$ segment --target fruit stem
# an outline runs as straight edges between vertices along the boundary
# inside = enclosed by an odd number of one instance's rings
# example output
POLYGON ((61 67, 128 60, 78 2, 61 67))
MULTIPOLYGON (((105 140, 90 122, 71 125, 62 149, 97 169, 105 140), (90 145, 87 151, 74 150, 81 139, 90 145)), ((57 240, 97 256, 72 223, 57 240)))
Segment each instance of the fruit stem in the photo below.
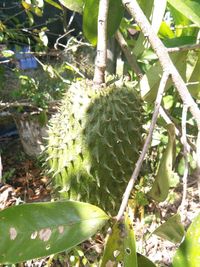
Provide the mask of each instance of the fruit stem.
POLYGON ((93 80, 94 86, 99 88, 102 86, 101 85, 105 83, 105 75, 107 56, 107 22, 108 16, 109 0, 100 0, 99 4, 98 23, 98 33, 97 52, 95 64, 94 76, 93 80))

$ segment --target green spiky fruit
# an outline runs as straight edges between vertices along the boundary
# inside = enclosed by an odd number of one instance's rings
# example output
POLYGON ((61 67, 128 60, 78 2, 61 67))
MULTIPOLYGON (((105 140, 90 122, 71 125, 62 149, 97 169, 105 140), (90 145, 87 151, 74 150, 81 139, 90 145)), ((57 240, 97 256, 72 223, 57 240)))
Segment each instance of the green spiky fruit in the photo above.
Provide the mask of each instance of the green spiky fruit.
POLYGON ((58 112, 50 121, 47 151, 50 170, 53 174, 54 178, 54 185, 56 189, 70 199, 76 199, 98 205, 109 211, 119 207, 127 183, 132 173, 135 163, 138 158, 139 150, 141 145, 142 123, 142 118, 141 101, 133 88, 112 86, 101 90, 95 90, 84 81, 75 83, 70 87, 65 96, 58 112))

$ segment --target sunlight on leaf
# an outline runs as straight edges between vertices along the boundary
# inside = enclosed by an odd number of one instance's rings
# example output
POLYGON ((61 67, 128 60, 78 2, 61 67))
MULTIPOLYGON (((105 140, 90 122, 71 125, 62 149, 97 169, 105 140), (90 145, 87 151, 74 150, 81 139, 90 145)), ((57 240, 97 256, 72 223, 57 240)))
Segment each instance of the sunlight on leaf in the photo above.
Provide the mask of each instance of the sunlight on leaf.
POLYGON ((80 13, 82 13, 83 9, 83 7, 85 0, 75 0, 77 1, 71 0, 59 0, 60 3, 65 7, 73 11, 80 13))
POLYGON ((168 0, 168 3, 174 7, 174 8, 180 12, 186 17, 194 23, 197 24, 198 27, 200 27, 200 5, 199 1, 184 0, 168 0))
POLYGON ((64 201, 62 202, 40 203, 25 204, 17 206, 13 206, 0 212, 0 263, 15 263, 46 256, 66 250, 70 249, 96 233, 106 222, 110 218, 99 208, 87 203, 72 201, 64 201))
POLYGON ((188 267, 199 267, 200 265, 200 213, 194 220, 188 229, 186 235, 185 239, 178 249, 174 257, 172 267, 183 267, 181 266, 188 267))

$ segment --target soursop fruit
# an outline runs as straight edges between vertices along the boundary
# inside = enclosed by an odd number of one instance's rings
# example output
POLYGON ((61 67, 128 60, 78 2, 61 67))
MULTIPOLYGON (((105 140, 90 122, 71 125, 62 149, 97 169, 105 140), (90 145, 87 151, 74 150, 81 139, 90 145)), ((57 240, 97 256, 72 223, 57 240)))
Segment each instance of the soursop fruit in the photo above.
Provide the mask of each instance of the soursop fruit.
POLYGON ((53 174, 53 180, 54 188, 63 196, 69 199, 85 201, 98 205, 108 211, 113 212, 118 208, 129 179, 136 163, 141 145, 142 125, 142 114, 141 101, 134 88, 129 88, 123 85, 119 86, 114 85, 100 90, 95 90, 85 81, 80 81, 73 84, 66 93, 63 99, 58 112, 51 118, 48 131, 48 144, 46 148, 48 155, 49 172, 53 174))

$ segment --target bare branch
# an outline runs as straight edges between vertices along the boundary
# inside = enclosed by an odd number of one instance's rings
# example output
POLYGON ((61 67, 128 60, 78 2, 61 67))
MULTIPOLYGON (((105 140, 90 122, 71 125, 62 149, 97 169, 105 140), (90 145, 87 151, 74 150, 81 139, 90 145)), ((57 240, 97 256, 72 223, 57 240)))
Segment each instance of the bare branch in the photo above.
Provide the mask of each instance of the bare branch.
POLYGON ((99 5, 98 24, 98 34, 97 53, 96 60, 95 64, 94 77, 93 81, 96 86, 99 87, 104 83, 105 83, 105 73, 107 57, 107 21, 109 4, 109 0, 100 0, 99 5))
POLYGON ((129 64, 133 71, 135 72, 139 79, 141 79, 143 75, 142 71, 137 63, 137 60, 133 53, 132 54, 123 36, 120 31, 117 31, 115 35, 115 37, 119 44, 129 64))
POLYGON ((185 165, 184 174, 182 179, 183 183, 183 190, 182 201, 180 207, 180 212, 182 217, 182 221, 184 221, 185 210, 185 206, 187 194, 187 180, 189 171, 188 154, 188 150, 187 135, 186 128, 187 116, 188 108, 185 104, 183 107, 182 116, 182 136, 183 150, 185 165))
POLYGON ((152 138, 152 136, 155 126, 159 113, 159 111, 162 99, 166 84, 167 80, 168 80, 169 74, 168 72, 164 72, 162 77, 160 83, 157 95, 155 102, 155 107, 148 135, 145 142, 140 156, 135 166, 135 168, 133 173, 130 179, 124 194, 122 202, 118 213, 116 217, 117 220, 119 221, 122 217, 124 213, 128 203, 129 198, 135 182, 138 176, 143 162, 152 138))
POLYGON ((200 43, 197 44, 185 45, 182 46, 169 48, 167 49, 168 53, 178 52, 182 51, 193 50, 200 49, 200 43))
POLYGON ((145 37, 147 37, 152 47, 157 55, 163 69, 163 71, 165 71, 171 74, 172 80, 179 93, 180 96, 184 104, 188 106, 192 114, 196 121, 199 131, 200 129, 200 111, 197 105, 194 101, 187 88, 186 85, 183 80, 179 73, 175 67, 167 51, 167 50, 161 41, 154 32, 149 22, 138 4, 136 0, 122 0, 122 2, 127 10, 133 17, 137 23, 140 27, 145 37))
MULTIPOLYGON (((0 116, 6 117, 7 116, 11 116, 12 114, 12 112, 4 112, 4 113, 1 111, 6 110, 12 108, 16 108, 20 107, 32 109, 33 111, 34 112, 39 113, 43 111, 44 111, 44 109, 33 104, 28 102, 20 102, 16 101, 12 102, 4 102, 0 101, 0 116)), ((56 111, 58 107, 59 101, 58 101, 54 100, 56 101, 51 101, 47 103, 48 105, 48 111, 46 111, 50 113, 56 111)), ((32 112, 29 113, 32 114, 32 112)))

